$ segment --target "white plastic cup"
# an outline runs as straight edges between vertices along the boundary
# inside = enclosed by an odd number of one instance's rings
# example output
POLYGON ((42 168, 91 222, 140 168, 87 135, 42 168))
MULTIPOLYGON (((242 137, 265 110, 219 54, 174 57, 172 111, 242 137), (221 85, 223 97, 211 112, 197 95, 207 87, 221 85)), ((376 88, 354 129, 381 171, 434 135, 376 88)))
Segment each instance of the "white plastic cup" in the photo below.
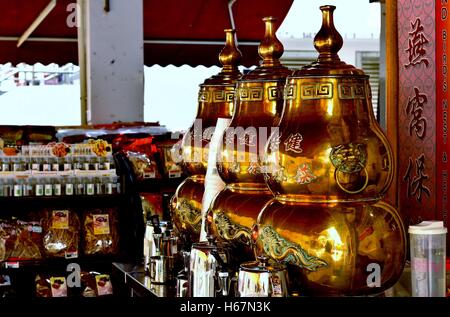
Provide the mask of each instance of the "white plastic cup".
POLYGON ((412 294, 413 297, 446 297, 446 238, 447 230, 442 221, 424 221, 417 225, 409 226, 410 242, 411 264, 412 294))

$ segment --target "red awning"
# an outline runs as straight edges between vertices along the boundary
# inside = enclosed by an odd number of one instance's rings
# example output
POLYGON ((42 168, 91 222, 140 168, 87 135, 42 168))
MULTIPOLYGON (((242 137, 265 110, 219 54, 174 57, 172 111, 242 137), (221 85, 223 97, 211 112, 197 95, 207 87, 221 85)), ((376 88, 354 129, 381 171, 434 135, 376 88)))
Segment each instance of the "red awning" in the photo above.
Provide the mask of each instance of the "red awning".
MULTIPOLYGON (((228 0, 144 0, 144 61, 147 66, 158 64, 164 66, 169 64, 178 65, 188 64, 193 66, 200 65, 210 66, 219 64, 217 57, 224 43, 224 34, 223 29, 231 27, 228 12, 228 0)), ((64 64, 69 62, 78 64, 77 29, 69 27, 66 22, 69 13, 66 8, 75 0, 59 0, 56 6, 20 48, 16 48, 17 40, 48 4, 50 0, 0 0, 0 64, 10 62, 17 64, 21 62, 32 64, 39 62, 44 64, 53 63, 64 64)), ((248 66, 258 64, 257 44, 263 36, 264 26, 261 20, 264 16, 277 16, 281 25, 294 0, 237 0, 233 7, 234 16, 238 39, 240 43, 239 47, 244 57, 244 65, 248 66)))

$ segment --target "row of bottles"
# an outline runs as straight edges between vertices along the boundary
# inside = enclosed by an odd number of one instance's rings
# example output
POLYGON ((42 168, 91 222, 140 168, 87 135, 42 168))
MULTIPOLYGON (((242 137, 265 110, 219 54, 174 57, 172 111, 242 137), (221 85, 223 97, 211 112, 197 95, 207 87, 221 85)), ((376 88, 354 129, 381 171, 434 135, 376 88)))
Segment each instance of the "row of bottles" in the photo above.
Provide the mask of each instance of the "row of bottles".
POLYGON ((0 197, 28 197, 51 196, 96 195, 112 195, 121 193, 121 184, 118 176, 88 177, 76 176, 78 177, 40 177, 18 178, 0 178, 0 197))
POLYGON ((114 160, 112 156, 105 157, 91 156, 55 157, 50 156, 42 157, 15 156, 17 157, 0 156, 0 172, 23 172, 27 171, 42 172, 51 172, 80 170, 91 171, 98 171, 115 169, 114 160))

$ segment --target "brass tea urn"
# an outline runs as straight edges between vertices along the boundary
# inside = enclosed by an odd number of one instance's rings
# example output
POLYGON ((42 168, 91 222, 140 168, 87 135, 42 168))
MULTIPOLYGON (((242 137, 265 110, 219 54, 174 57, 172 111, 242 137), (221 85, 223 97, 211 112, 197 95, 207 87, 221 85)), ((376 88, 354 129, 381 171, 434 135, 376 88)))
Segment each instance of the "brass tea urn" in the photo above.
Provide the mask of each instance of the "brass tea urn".
POLYGON ((323 23, 314 40, 314 45, 319 54, 317 61, 294 72, 286 81, 285 94, 285 106, 278 133, 272 135, 267 144, 264 162, 267 184, 275 196, 262 210, 252 233, 257 245, 257 252, 288 265, 293 288, 297 288, 300 294, 321 295, 362 295, 379 293, 392 286, 399 278, 405 262, 405 232, 400 216, 393 207, 381 201, 393 178, 395 168, 391 149, 373 114, 368 76, 362 71, 341 61, 337 54, 343 44, 342 38, 335 28, 333 21, 334 6, 322 6, 323 23))
POLYGON ((273 196, 267 187, 260 165, 259 154, 263 153, 264 147, 272 128, 277 126, 281 117, 283 105, 283 91, 286 78, 292 72, 280 64, 279 59, 283 53, 282 43, 276 37, 274 24, 277 18, 267 17, 263 19, 265 23, 265 35, 259 46, 259 53, 262 58, 262 64, 241 78, 237 85, 236 107, 231 121, 223 136, 223 141, 217 159, 217 169, 226 186, 215 198, 211 204, 208 213, 207 220, 208 230, 220 241, 229 242, 244 249, 238 252, 241 260, 254 260, 251 244, 251 230, 261 209, 273 196))
POLYGON ((190 177, 180 184, 171 202, 171 209, 173 221, 180 232, 186 235, 191 242, 197 242, 200 236, 202 200, 204 192, 204 181, 207 168, 208 156, 208 147, 218 118, 231 118, 233 111, 236 81, 242 76, 238 68, 242 56, 236 45, 235 38, 235 30, 226 28, 226 43, 219 55, 219 60, 223 66, 221 72, 204 81, 200 86, 198 101, 198 109, 195 121, 183 138, 181 151, 185 170, 190 177))

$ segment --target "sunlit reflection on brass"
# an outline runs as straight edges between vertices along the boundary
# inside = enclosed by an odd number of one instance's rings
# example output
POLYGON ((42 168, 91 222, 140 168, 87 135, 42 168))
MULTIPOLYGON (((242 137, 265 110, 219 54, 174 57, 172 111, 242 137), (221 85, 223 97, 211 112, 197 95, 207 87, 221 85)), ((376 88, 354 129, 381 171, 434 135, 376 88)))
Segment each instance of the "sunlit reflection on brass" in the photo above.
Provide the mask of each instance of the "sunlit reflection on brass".
POLYGON ((200 87, 198 99, 198 107, 196 121, 183 138, 182 147, 183 166, 190 177, 179 186, 172 200, 171 206, 172 218, 178 230, 189 236, 192 242, 198 241, 200 235, 202 202, 204 190, 204 177, 206 173, 208 157, 208 146, 218 118, 231 118, 234 106, 236 82, 241 76, 238 66, 242 56, 236 45, 235 38, 235 30, 226 29, 226 43, 219 55, 219 59, 223 66, 221 72, 205 81, 200 87))
POLYGON ((308 203, 290 203, 273 199, 259 216, 258 224, 254 229, 254 235, 257 239, 257 253, 264 254, 278 261, 289 265, 289 274, 292 280, 291 288, 307 295, 364 295, 380 293, 393 285, 398 279, 402 272, 405 259, 405 233, 401 219, 394 208, 383 202, 373 204, 365 203, 348 203, 330 204, 308 203), (377 265, 380 269, 380 287, 370 287, 370 275, 377 265))
POLYGON ((273 134, 267 144, 264 162, 268 186, 276 197, 262 209, 252 236, 256 239, 259 251, 278 261, 288 264, 294 289, 314 295, 360 295, 380 293, 397 282, 403 269, 405 253, 405 234, 401 219, 394 208, 380 201, 392 182, 395 167, 391 149, 373 114, 369 81, 363 71, 341 61, 337 54, 344 42, 332 23, 334 6, 322 6, 322 27, 315 37, 314 45, 319 53, 317 61, 295 72, 287 78, 285 90, 285 108, 280 122, 278 135, 273 134), (370 275, 376 266, 380 268, 381 275, 380 286, 370 287, 370 275))
POLYGON ((217 195, 210 207, 210 218, 209 229, 219 240, 233 243, 244 250, 238 254, 242 261, 254 259, 253 252, 249 243, 250 233, 260 210, 273 196, 267 188, 261 168, 259 157, 259 151, 263 151, 265 143, 271 132, 271 128, 277 126, 281 116, 283 105, 283 91, 286 77, 292 72, 280 64, 279 59, 283 53, 283 47, 281 43, 276 37, 274 23, 276 19, 272 17, 263 18, 265 25, 265 34, 259 46, 259 53, 262 58, 261 65, 241 78, 237 83, 235 110, 229 127, 225 132, 222 145, 217 164, 219 174, 228 187, 217 195))

